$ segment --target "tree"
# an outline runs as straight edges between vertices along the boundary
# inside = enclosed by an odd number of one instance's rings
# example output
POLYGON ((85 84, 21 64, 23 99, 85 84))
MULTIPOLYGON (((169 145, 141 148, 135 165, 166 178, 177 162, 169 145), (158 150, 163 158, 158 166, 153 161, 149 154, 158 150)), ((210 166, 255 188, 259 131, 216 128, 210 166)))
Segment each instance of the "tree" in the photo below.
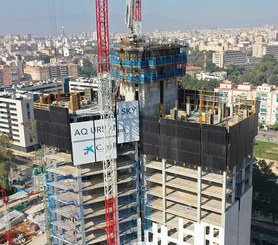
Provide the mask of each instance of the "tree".
POLYGON ((278 124, 275 124, 270 127, 272 130, 278 131, 278 124))
POLYGON ((10 171, 10 162, 13 158, 13 154, 11 150, 10 149, 11 143, 11 139, 8 135, 4 134, 0 134, 0 177, 8 178, 10 171))
POLYGON ((214 89, 215 88, 220 86, 220 82, 218 80, 214 79, 208 80, 210 81, 204 80, 199 80, 190 76, 191 75, 185 75, 187 76, 183 77, 181 86, 182 86, 183 89, 196 90, 209 90, 213 91, 214 89))
POLYGON ((237 83, 237 84, 242 82, 241 76, 245 73, 245 69, 243 67, 236 65, 229 65, 227 68, 227 72, 228 78, 229 80, 235 83, 237 83))
POLYGON ((83 66, 79 71, 80 76, 84 76, 91 77, 97 76, 97 69, 94 67, 92 67, 92 63, 87 59, 85 57, 83 60, 83 66))
POLYGON ((260 214, 271 218, 274 226, 276 220, 278 219, 278 184, 276 183, 278 178, 272 171, 271 167, 273 166, 273 163, 267 164, 265 160, 259 160, 254 164, 253 171, 253 188, 254 186, 253 193, 253 215, 260 214))
POLYGON ((210 63, 207 63, 206 70, 212 73, 213 72, 217 72, 221 70, 220 68, 213 63, 212 62, 208 62, 210 63))

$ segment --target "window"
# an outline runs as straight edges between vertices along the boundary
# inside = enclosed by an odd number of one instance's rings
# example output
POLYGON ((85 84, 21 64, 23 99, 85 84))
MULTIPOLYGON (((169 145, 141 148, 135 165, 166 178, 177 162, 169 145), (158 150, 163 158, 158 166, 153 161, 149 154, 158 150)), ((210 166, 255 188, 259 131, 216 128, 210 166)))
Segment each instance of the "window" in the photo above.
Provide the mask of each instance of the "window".
POLYGON ((27 118, 30 119, 31 119, 31 116, 30 107, 29 103, 26 104, 27 110, 27 118))
POLYGON ((210 233, 210 227, 208 226, 206 226, 206 235, 209 235, 210 233))
POLYGON ((153 240, 153 234, 149 232, 149 242, 152 242, 153 240))
POLYGON ((207 245, 210 245, 210 241, 208 240, 207 239, 205 244, 207 245))
POLYGON ((219 237, 219 229, 215 228, 213 229, 214 231, 214 237, 219 237))

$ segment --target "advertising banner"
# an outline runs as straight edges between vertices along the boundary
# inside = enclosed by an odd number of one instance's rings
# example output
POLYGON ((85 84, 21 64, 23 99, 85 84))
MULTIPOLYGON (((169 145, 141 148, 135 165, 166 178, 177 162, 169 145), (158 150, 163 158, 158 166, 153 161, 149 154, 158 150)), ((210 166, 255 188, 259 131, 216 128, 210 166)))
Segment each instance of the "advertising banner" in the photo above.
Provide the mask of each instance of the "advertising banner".
POLYGON ((118 143, 125 143, 139 141, 140 137, 139 136, 139 105, 138 101, 126 101, 124 102, 118 102, 117 105, 117 131, 118 143))
POLYGON ((105 160, 105 156, 104 152, 106 152, 108 158, 114 159, 117 157, 116 138, 116 124, 114 119, 109 125, 107 121, 99 120, 84 122, 76 123, 71 123, 72 152, 73 160, 74 165, 79 165, 101 161, 105 160), (109 127, 110 129, 106 131, 107 133, 105 140, 103 139, 105 132, 105 127, 109 127), (106 145, 106 148, 103 147, 106 145))

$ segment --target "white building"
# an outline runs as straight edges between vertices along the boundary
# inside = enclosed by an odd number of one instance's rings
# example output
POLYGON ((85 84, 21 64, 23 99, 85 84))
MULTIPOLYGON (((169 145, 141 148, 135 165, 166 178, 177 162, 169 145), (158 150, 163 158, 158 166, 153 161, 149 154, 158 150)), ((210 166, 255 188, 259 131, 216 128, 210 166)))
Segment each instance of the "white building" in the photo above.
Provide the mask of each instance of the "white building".
POLYGON ((225 51, 219 52, 213 54, 213 58, 212 62, 219 67, 223 67, 226 65, 242 65, 246 63, 247 61, 247 54, 243 52, 239 51, 229 50, 225 51))
POLYGON ((26 123, 30 120, 34 118, 33 109, 33 96, 30 94, 19 94, 4 92, 0 93, 0 133, 4 133, 10 135, 13 141, 13 147, 14 149, 27 152, 32 151, 37 143, 33 137, 31 131, 26 123))
POLYGON ((64 82, 59 80, 55 80, 51 81, 42 81, 31 83, 23 83, 16 86, 13 86, 13 88, 20 92, 22 92, 20 91, 29 92, 35 94, 47 93, 56 94, 57 92, 58 91, 62 93, 66 92, 65 91, 64 86, 64 82))
POLYGON ((256 44, 254 44, 252 50, 252 55, 253 57, 262 58, 266 53, 266 44, 260 43, 256 44))
POLYGON ((69 89, 70 93, 75 92, 82 92, 87 89, 92 89, 94 94, 96 94, 98 90, 98 83, 97 78, 89 78, 91 79, 84 78, 80 77, 82 78, 70 80, 69 83, 69 89))
POLYGON ((266 125, 274 125, 278 123, 278 88, 272 85, 264 84, 260 86, 256 87, 251 84, 247 83, 236 85, 230 81, 226 81, 221 83, 219 88, 215 88, 215 92, 219 92, 219 95, 223 98, 223 102, 229 105, 237 99, 252 100, 256 99, 260 102, 259 119, 259 123, 266 125))
POLYGON ((205 80, 209 81, 210 80, 215 79, 219 81, 224 81, 226 78, 227 73, 225 72, 221 73, 223 72, 212 73, 205 72, 197 74, 196 73, 196 78, 199 80, 205 80))
POLYGON ((271 125, 278 124, 278 88, 274 86, 266 84, 257 87, 257 98, 260 102, 259 121, 260 122, 267 125, 271 125))

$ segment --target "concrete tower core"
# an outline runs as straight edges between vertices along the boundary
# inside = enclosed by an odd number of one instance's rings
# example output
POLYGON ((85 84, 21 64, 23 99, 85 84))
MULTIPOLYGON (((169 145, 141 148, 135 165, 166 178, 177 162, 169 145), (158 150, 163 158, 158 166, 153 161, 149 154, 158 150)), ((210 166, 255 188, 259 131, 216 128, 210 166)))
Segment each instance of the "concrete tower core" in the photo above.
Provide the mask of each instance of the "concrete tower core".
POLYGON ((124 97, 126 101, 135 100, 139 100, 141 115, 146 116, 152 116, 159 115, 162 109, 165 113, 169 113, 171 108, 175 107, 175 102, 178 98, 178 92, 177 77, 185 75, 185 69, 187 60, 187 56, 186 52, 183 52, 184 47, 177 44, 165 44, 150 42, 145 42, 141 40, 124 40, 120 43, 114 44, 111 50, 111 73, 113 78, 116 82, 116 86, 118 87, 118 94, 124 97))

